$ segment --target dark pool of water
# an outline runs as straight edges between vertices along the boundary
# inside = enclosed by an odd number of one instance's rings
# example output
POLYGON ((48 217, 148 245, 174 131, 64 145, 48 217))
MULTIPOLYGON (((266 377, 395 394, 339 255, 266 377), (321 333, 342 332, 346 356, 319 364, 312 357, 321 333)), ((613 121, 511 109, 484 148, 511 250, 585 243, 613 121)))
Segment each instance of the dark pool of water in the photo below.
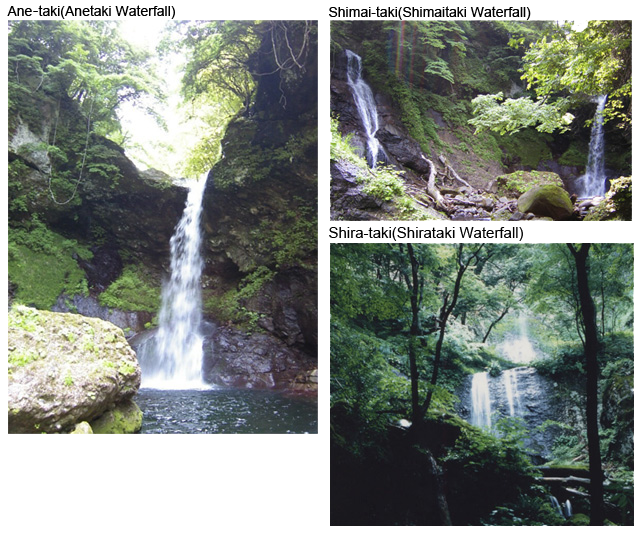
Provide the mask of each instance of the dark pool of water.
POLYGON ((262 434, 317 433, 317 404, 315 399, 265 391, 226 389, 198 390, 168 390, 141 389, 135 399, 144 415, 141 434, 169 434, 173 433, 196 434, 218 433, 227 434, 240 434, 245 433, 262 434))

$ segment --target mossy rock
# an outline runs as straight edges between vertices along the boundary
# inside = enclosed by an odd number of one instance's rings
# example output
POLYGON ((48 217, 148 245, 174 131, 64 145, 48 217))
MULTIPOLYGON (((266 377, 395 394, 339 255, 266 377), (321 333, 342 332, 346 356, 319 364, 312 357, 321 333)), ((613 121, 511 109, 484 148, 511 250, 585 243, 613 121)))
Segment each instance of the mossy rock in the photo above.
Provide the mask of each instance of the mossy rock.
POLYGON ((537 216, 550 217, 556 220, 567 220, 573 215, 573 205, 567 192, 561 187, 549 184, 532 188, 518 198, 518 210, 524 213, 531 212, 537 216))
POLYGON ((631 221, 632 217, 632 178, 630 177, 620 177, 611 181, 609 190, 606 195, 605 200, 601 203, 585 217, 585 221, 603 221, 610 220, 631 221))
POLYGON ((142 425, 142 420, 143 416, 142 412, 135 402, 129 400, 118 405, 112 410, 108 411, 90 424, 94 434, 118 434, 135 433, 139 431, 142 425))
POLYGON ((74 314, 43 311, 17 305, 8 312, 8 427, 10 433, 54 433, 71 431, 79 422, 94 420, 120 403, 131 399, 140 387, 141 373, 135 353, 128 344, 121 329, 106 321, 74 314))
POLYGON ((94 433, 92 429, 90 424, 85 421, 82 422, 77 424, 74 429, 70 434, 92 434, 94 433))
POLYGON ((512 173, 499 176, 495 180, 498 188, 497 195, 516 198, 534 187, 546 185, 553 185, 562 188, 563 184, 559 175, 553 172, 527 171, 520 170, 512 173))

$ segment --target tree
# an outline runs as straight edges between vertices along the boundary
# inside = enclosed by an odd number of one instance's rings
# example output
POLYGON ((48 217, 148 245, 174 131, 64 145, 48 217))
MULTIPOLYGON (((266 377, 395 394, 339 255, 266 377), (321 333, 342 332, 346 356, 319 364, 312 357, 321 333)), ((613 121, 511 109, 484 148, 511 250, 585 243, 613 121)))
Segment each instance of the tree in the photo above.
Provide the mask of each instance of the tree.
POLYGON ((9 57, 9 109, 12 114, 24 113, 25 95, 48 98, 59 104, 66 99, 73 99, 91 121, 94 130, 104 135, 119 131, 120 127, 116 113, 118 105, 126 101, 138 101, 145 95, 158 99, 163 97, 158 80, 154 75, 148 53, 140 51, 121 38, 115 21, 22 21, 11 22, 8 47, 9 57))
MULTIPOLYGON (((442 347, 446 331, 447 322, 457 303, 460 292, 463 277, 468 268, 479 262, 479 255, 485 244, 482 244, 472 247, 470 253, 465 255, 465 244, 459 244, 456 253, 456 258, 457 270, 454 285, 451 291, 445 288, 442 293, 442 304, 437 318, 438 336, 435 349, 432 375, 427 396, 421 408, 421 419, 427 414, 432 400, 434 389, 437 385, 438 377, 442 355, 442 347)), ((418 421, 418 425, 422 421, 418 421)))
POLYGON ((256 93, 258 80, 272 76, 280 91, 279 107, 287 107, 287 100, 284 89, 289 79, 305 73, 315 27, 310 21, 188 21, 176 23, 162 45, 163 50, 183 50, 187 56, 181 88, 189 118, 197 120, 204 125, 200 143, 195 146, 189 155, 188 172, 195 174, 211 168, 221 155, 220 143, 232 118, 238 114, 249 116, 253 113, 253 105, 261 96, 256 93))
POLYGON ((604 494, 603 483, 604 477, 602 468, 598 424, 598 363, 597 359, 599 346, 596 319, 596 311, 589 287, 589 273, 588 258, 591 244, 583 244, 577 247, 572 244, 567 244, 575 262, 576 273, 582 320, 584 327, 584 347, 586 366, 587 403, 586 407, 587 419, 587 432, 589 459, 590 487, 590 501, 591 507, 590 524, 600 526, 604 524, 604 494))
MULTIPOLYGON (((535 93, 535 100, 530 96, 503 100, 502 93, 491 95, 480 95, 473 100, 472 104, 475 117, 469 121, 479 131, 489 129, 504 134, 511 134, 523 128, 534 126, 541 132, 566 131, 574 117, 568 111, 600 94, 608 95, 607 103, 603 116, 605 122, 616 119, 618 126, 628 129, 631 123, 631 21, 590 21, 586 29, 579 31, 572 30, 569 24, 559 26, 553 34, 544 36, 528 48, 524 57, 522 79, 528 83, 527 88, 535 93)), ((513 40, 514 47, 520 45, 522 40, 513 40)))

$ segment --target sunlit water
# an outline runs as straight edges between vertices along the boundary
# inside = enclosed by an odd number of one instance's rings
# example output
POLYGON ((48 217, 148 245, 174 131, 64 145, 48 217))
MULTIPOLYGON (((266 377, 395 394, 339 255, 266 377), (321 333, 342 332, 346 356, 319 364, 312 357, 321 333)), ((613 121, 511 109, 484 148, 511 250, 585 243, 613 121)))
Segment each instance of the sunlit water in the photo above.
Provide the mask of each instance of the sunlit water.
POLYGON ((378 160, 380 149, 380 144, 375 136, 378 129, 378 120, 377 107, 374 96, 370 87, 363 79, 361 73, 362 68, 361 57, 350 50, 346 50, 347 60, 347 75, 349 87, 351 88, 354 98, 367 138, 367 159, 370 167, 375 168, 378 160))
POLYGON ((587 197, 604 196, 606 188, 605 159, 605 147, 603 117, 603 113, 606 103, 606 95, 602 95, 596 98, 597 107, 593 122, 589 147, 588 163, 585 174, 576 180, 576 188, 578 197, 587 197))
POLYGON ((471 398, 472 402, 471 415, 471 424, 486 429, 491 429, 491 409, 489 385, 487 372, 480 372, 473 375, 472 384, 472 393, 471 398))
POLYGON ((292 396, 270 391, 253 391, 221 388, 204 390, 159 390, 142 388, 134 399, 144 414, 141 434, 296 434, 317 433, 317 403, 315 398, 292 396))
POLYGON ((199 180, 189 182, 189 192, 183 214, 170 241, 171 251, 171 277, 162 292, 162 303, 159 315, 159 328, 156 334, 137 350, 142 370, 142 386, 169 389, 199 388, 205 386, 201 378, 203 347, 201 301, 201 276, 203 265, 201 250, 201 241, 200 217, 202 210, 202 201, 206 184, 206 175, 199 180))

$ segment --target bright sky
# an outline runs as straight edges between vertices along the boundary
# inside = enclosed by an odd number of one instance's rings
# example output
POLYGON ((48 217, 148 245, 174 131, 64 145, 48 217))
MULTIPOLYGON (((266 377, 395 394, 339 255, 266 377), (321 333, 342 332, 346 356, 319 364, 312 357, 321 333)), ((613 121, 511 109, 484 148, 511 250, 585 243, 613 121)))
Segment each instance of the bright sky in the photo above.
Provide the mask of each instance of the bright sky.
MULTIPOLYGON (((144 110, 130 103, 126 103, 120 107, 119 114, 123 128, 127 136, 126 153, 136 164, 141 169, 153 167, 178 177, 181 164, 188 147, 196 141, 197 129, 184 123, 184 113, 179 111, 180 67, 183 58, 176 55, 157 62, 156 67, 159 77, 166 84, 164 89, 168 97, 167 103, 159 111, 167 125, 167 131, 163 130, 144 110)), ((145 48, 153 53, 162 36, 165 22, 152 19, 144 21, 130 19, 120 21, 120 32, 125 39, 138 47, 145 48)))

